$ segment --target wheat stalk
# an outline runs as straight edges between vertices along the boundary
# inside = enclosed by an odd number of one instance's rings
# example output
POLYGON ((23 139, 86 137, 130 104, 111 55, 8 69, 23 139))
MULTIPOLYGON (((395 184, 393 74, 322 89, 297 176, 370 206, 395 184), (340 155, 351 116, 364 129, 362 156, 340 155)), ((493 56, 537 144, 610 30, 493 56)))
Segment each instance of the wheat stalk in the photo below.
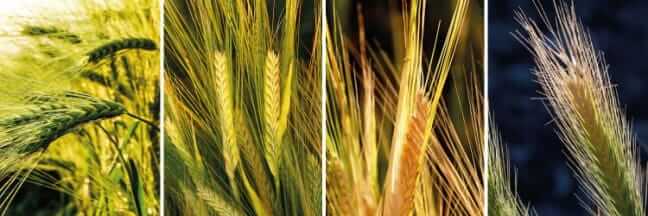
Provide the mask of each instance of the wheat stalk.
POLYGON ((548 34, 544 33, 536 23, 521 12, 517 13, 517 19, 526 33, 517 32, 517 36, 528 48, 535 58, 537 76, 559 129, 561 137, 567 148, 578 176, 588 197, 592 200, 594 206, 587 207, 591 214, 615 215, 645 215, 642 188, 643 182, 636 156, 636 149, 629 125, 620 109, 616 93, 612 86, 605 63, 595 48, 587 31, 577 18, 573 4, 560 3, 556 5, 556 26, 551 25, 544 11, 540 11, 544 22, 548 28, 548 34))

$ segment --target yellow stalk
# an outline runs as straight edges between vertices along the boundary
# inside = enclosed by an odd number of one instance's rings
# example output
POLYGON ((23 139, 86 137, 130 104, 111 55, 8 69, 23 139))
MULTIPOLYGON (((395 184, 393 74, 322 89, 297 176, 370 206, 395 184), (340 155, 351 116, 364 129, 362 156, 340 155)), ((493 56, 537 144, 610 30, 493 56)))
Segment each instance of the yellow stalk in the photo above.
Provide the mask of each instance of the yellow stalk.
POLYGON ((290 111, 291 100, 292 92, 292 87, 294 71, 294 67, 291 61, 288 71, 284 84, 282 87, 281 98, 281 104, 280 113, 277 132, 279 138, 283 137, 288 126, 288 119, 290 111))
POLYGON ((270 214, 267 210, 271 210, 268 204, 262 200, 257 192, 252 186, 249 181, 249 180, 245 171, 239 173, 241 173, 241 179, 243 180, 243 184, 245 188, 250 199, 251 204, 257 216, 269 216, 270 214))

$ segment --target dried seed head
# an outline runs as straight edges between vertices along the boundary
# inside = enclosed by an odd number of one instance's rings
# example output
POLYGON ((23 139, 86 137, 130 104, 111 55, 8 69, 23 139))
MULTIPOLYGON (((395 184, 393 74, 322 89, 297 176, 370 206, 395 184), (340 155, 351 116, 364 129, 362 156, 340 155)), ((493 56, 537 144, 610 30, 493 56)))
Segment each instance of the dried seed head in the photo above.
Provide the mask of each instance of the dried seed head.
POLYGON ((405 134, 405 140, 403 144, 403 154, 400 158, 400 161, 392 161, 388 173, 388 179, 396 179, 396 181, 388 183, 385 193, 382 209, 384 215, 409 215, 414 207, 414 195, 417 185, 419 172, 423 167, 423 158, 427 143, 427 128, 430 118, 430 102, 423 93, 419 91, 416 96, 416 102, 414 112, 410 116, 409 122, 405 134), (393 166, 396 162, 400 166, 393 166))

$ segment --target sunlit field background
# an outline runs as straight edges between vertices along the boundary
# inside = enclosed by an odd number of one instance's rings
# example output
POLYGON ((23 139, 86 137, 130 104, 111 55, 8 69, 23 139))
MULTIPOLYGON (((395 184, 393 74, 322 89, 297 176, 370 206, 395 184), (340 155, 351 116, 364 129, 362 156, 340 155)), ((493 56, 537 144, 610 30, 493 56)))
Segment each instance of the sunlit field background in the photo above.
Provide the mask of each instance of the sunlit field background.
POLYGON ((0 37, 0 54, 17 51, 18 47, 8 42, 12 40, 17 40, 15 37, 7 36, 6 32, 16 31, 20 28, 12 20, 27 18, 33 18, 38 15, 42 16, 48 14, 53 16, 59 14, 67 8, 75 8, 73 1, 67 0, 54 1, 46 0, 21 0, 19 1, 3 1, 0 5, 0 32, 4 35, 0 37))

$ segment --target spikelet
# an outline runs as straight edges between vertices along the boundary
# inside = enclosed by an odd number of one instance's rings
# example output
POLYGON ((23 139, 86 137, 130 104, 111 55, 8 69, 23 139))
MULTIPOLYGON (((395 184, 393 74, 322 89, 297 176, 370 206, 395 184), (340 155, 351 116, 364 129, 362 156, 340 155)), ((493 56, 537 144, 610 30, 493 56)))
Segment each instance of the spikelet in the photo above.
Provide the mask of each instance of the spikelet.
POLYGON ((278 130, 279 115, 280 109, 280 96, 281 92, 280 83, 279 60, 273 51, 268 51, 265 63, 264 72, 264 81, 263 86, 264 100, 264 136, 265 156, 271 171, 272 175, 276 178, 278 174, 278 168, 281 158, 280 159, 281 145, 281 137, 277 134, 278 130))
POLYGON ((429 133, 426 129, 430 119, 430 102, 422 92, 418 92, 416 96, 415 111, 410 116, 407 127, 405 131, 405 139, 403 143, 403 154, 400 158, 400 161, 392 161, 388 170, 387 179, 396 179, 396 181, 386 183, 384 198, 382 202, 382 215, 404 216, 408 215, 414 210, 414 196, 420 171, 423 167, 424 155, 429 137, 429 133), (395 162, 401 165, 396 170, 395 162))
POLYGON ((488 215, 499 216, 524 216, 531 215, 529 209, 523 205, 514 191, 510 184, 511 182, 509 171, 509 166, 505 151, 500 141, 499 135, 495 127, 491 123, 488 147, 489 156, 488 157, 488 182, 487 186, 489 191, 488 196, 488 215))
POLYGON ((308 202, 305 202, 306 206, 312 208, 314 211, 308 213, 316 213, 312 215, 320 215, 321 210, 323 206, 321 205, 323 197, 321 192, 322 190, 322 176, 321 172, 322 164, 322 160, 319 160, 319 155, 309 155, 305 162, 305 172, 303 172, 305 189, 307 196, 308 202))
POLYGON ((612 87, 605 63, 594 47, 591 39, 575 14, 574 6, 563 3, 556 6, 557 25, 552 27, 545 18, 549 34, 544 34, 535 22, 522 13, 517 13, 517 19, 527 33, 518 32, 517 37, 524 43, 535 58, 537 76, 559 129, 561 137, 567 148, 576 169, 577 175, 594 206, 588 207, 591 214, 614 215, 645 215, 642 193, 643 174, 639 174, 634 141, 629 126, 619 106, 615 91, 612 87))
POLYGON ((197 187, 197 196, 209 206, 213 211, 217 213, 217 215, 222 215, 241 216, 246 215, 240 209, 231 204, 231 202, 225 199, 218 193, 214 191, 203 186, 197 187))
MULTIPOLYGON (((214 80, 215 89, 217 90, 216 95, 218 104, 217 105, 218 112, 220 117, 221 127, 223 155, 225 164, 225 168, 228 176, 232 181, 235 177, 235 171, 238 165, 240 158, 236 137, 236 132, 234 122, 234 106, 232 90, 232 76, 226 56, 219 52, 214 52, 213 60, 214 80)), ((236 184, 231 181, 232 186, 236 184)))
MULTIPOLYGON (((263 204, 265 209, 271 209, 274 191, 273 190, 270 178, 268 177, 264 162, 263 157, 259 149, 255 145, 248 127, 244 126, 237 130, 242 158, 248 166, 248 173, 256 186, 256 190, 263 204)), ((247 122, 243 114, 240 110, 237 114, 237 122, 247 122)))
POLYGON ((343 164, 336 156, 329 155, 327 162, 327 182, 326 180, 327 188, 326 198, 327 200, 327 211, 332 215, 354 215, 352 214, 358 210, 354 208, 356 202, 356 197, 351 186, 351 180, 346 172, 343 164))

